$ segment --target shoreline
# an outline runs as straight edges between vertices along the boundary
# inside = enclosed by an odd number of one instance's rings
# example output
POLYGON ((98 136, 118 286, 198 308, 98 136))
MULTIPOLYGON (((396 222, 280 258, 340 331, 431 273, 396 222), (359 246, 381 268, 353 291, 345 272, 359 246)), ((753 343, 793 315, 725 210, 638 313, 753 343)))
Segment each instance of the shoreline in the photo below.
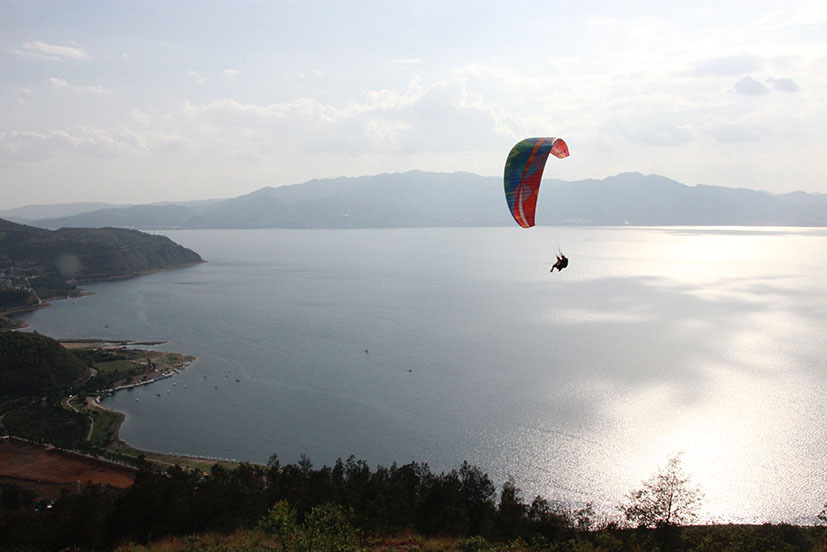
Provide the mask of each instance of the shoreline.
MULTIPOLYGON (((121 437, 120 430, 126 416, 124 412, 104 406, 101 402, 103 397, 111 396, 120 391, 160 382, 179 374, 190 367, 197 361, 197 357, 185 354, 132 347, 137 345, 150 346, 163 344, 167 341, 153 342, 143 342, 128 340, 87 339, 69 339, 58 341, 69 348, 82 348, 97 345, 103 348, 111 344, 114 352, 129 352, 141 355, 149 361, 144 372, 133 375, 127 382, 108 388, 99 390, 96 394, 87 396, 85 405, 89 411, 96 411, 110 417, 112 441, 106 447, 99 447, 104 451, 137 459, 142 457, 149 462, 166 467, 177 465, 203 470, 217 463, 227 466, 237 466, 239 461, 229 459, 170 453, 140 449, 133 446, 121 437)), ((92 443, 91 437, 94 431, 94 419, 90 418, 91 426, 87 442, 92 443)), ((71 397, 66 400, 71 403, 71 397)))
POLYGON ((75 297, 82 297, 92 295, 95 293, 81 289, 74 290, 66 295, 51 296, 41 300, 39 304, 13 307, 0 310, 0 329, 16 330, 28 327, 29 324, 20 320, 15 316, 19 314, 33 312, 54 306, 51 301, 60 300, 64 300, 75 297))
POLYGON ((0 309, 0 329, 16 330, 28 327, 27 323, 21 321, 14 316, 17 314, 30 312, 53 306, 50 301, 91 295, 95 293, 76 287, 90 283, 119 281, 130 279, 164 271, 194 266, 208 262, 203 259, 199 261, 174 265, 141 271, 130 274, 122 274, 64 281, 68 284, 75 286, 75 289, 69 290, 66 295, 56 295, 41 299, 37 297, 40 302, 34 305, 23 305, 15 307, 0 309))
POLYGON ((4 447, 5 469, 0 469, 0 479, 17 478, 25 487, 40 491, 41 496, 51 496, 55 482, 53 474, 74 468, 75 458, 84 458, 88 465, 87 469, 94 480, 124 469, 135 470, 145 461, 163 470, 176 465, 206 473, 215 463, 230 468, 240 465, 236 460, 144 450, 133 446, 121 437, 121 427, 126 417, 125 413, 102 405, 101 400, 120 391, 167 380, 193 365, 197 360, 196 356, 145 348, 161 345, 167 341, 139 341, 120 339, 82 338, 55 340, 68 350, 86 350, 87 354, 97 356, 88 378, 102 375, 109 378, 109 385, 93 391, 65 396, 61 401, 63 408, 87 419, 87 431, 80 444, 69 447, 59 447, 33 436, 25 437, 9 433, 3 434, 2 443, 28 443, 28 448, 21 446, 4 447), (17 472, 21 463, 30 466, 26 475, 17 472), (70 456, 61 456, 54 451, 65 453, 70 456))
MULTIPOLYGON (((205 456, 170 453, 140 449, 132 445, 120 436, 120 427, 125 419, 125 414, 120 411, 103 406, 99 401, 99 397, 92 398, 88 397, 87 402, 89 407, 118 419, 116 431, 116 441, 104 450, 136 459, 142 457, 148 462, 165 467, 180 466, 192 469, 199 469, 203 471, 216 464, 233 467, 243 463, 236 460, 205 456)), ((118 461, 105 461, 120 465, 118 461)))
MULTIPOLYGON (((202 471, 217 463, 237 466, 239 462, 213 458, 201 458, 147 451, 133 447, 121 438, 120 431, 125 418, 125 413, 104 407, 101 403, 103 397, 110 396, 119 391, 165 380, 180 373, 198 360, 191 355, 140 348, 162 345, 167 341, 139 341, 123 339, 83 338, 54 339, 67 350, 84 349, 105 352, 96 357, 95 351, 87 357, 91 370, 87 379, 103 374, 105 378, 99 382, 105 388, 92 390, 81 402, 76 395, 65 396, 61 402, 64 408, 86 418, 89 430, 80 443, 68 448, 57 447, 49 443, 39 443, 42 439, 35 438, 32 446, 42 447, 41 453, 57 450, 86 457, 100 463, 101 470, 106 471, 105 466, 120 466, 144 460, 163 467, 179 465, 202 471)), ((159 272, 199 265, 208 261, 200 260, 133 272, 64 281, 71 288, 62 293, 42 298, 35 294, 36 304, 11 306, 0 309, 0 331, 17 331, 31 326, 21 320, 17 316, 53 306, 53 301, 87 296, 96 293, 79 287, 90 283, 126 280, 159 272)), ((4 440, 21 438, 3 430, 1 435, 4 440)), ((28 480, 35 486, 41 478, 34 477, 28 480)), ((0 473, 0 478, 10 474, 0 473)))
MULTIPOLYGON (((159 382, 181 373, 198 359, 191 355, 140 348, 162 345, 167 341, 139 341, 124 339, 82 338, 55 339, 67 349, 97 348, 110 351, 114 354, 121 352, 132 358, 121 358, 132 362, 132 368, 145 368, 107 388, 98 390, 91 394, 86 404, 72 403, 74 396, 64 397, 63 402, 65 407, 88 418, 90 427, 84 443, 98 450, 103 454, 110 453, 116 456, 123 456, 136 460, 142 457, 153 463, 164 466, 182 465, 195 469, 204 469, 217 463, 225 465, 239 465, 239 461, 227 459, 166 453, 137 449, 121 438, 120 429, 125 419, 125 413, 104 407, 101 403, 102 399, 119 391, 159 382), (96 433, 96 419, 98 427, 106 426, 103 436, 96 433), (97 416, 92 416, 91 412, 101 413, 106 419, 102 420, 97 416), (146 361, 136 362, 137 355, 146 361)), ((40 299, 37 304, 23 305, 0 309, 0 331, 15 331, 30 327, 28 323, 21 320, 16 316, 53 306, 53 301, 94 295, 94 291, 88 291, 77 286, 100 282, 113 282, 130 279, 168 270, 200 265, 209 261, 201 260, 190 262, 125 274, 71 280, 66 283, 76 287, 65 294, 56 295, 40 299)), ((45 448, 63 450, 67 452, 87 456, 84 451, 64 449, 46 443, 45 448)), ((123 465, 116 460, 97 458, 100 462, 116 465, 123 465)), ((97 375, 93 367, 90 377, 97 375)))

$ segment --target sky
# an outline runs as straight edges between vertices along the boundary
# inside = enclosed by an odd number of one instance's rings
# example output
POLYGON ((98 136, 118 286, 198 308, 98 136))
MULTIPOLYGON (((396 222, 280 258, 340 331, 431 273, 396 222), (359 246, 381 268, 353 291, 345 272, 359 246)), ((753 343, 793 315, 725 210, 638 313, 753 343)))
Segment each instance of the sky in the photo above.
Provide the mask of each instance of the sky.
POLYGON ((662 175, 691 186, 702 184, 786 192, 827 193, 827 9, 825 1, 701 0, 690 2, 637 1, 617 2, 398 0, 373 1, 57 0, 0 0, 0 208, 71 202, 144 203, 234 197, 265 187, 300 183, 315 178, 369 175, 417 170, 501 176, 508 151, 520 139, 532 136, 563 136, 572 154, 567 160, 551 160, 545 176, 567 180, 600 179, 628 171, 662 175))

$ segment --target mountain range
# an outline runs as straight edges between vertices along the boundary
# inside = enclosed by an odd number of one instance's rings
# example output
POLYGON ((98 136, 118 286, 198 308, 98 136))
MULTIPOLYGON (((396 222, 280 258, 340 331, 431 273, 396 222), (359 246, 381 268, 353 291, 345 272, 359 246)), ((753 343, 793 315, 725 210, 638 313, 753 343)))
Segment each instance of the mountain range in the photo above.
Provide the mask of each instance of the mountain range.
MULTIPOLYGON (((245 195, 223 200, 120 206, 88 204, 33 206, 0 212, 0 217, 44 228, 108 226, 145 229, 222 228, 356 228, 458 226, 498 226, 514 224, 506 207, 501 178, 464 173, 411 172, 313 180, 299 184, 277 187, 266 187, 245 195)), ((696 225, 827 226, 827 195, 798 192, 776 194, 748 189, 701 185, 688 186, 663 176, 624 173, 600 180, 565 181, 544 178, 538 201, 537 220, 538 225, 625 225, 648 226, 696 225)))

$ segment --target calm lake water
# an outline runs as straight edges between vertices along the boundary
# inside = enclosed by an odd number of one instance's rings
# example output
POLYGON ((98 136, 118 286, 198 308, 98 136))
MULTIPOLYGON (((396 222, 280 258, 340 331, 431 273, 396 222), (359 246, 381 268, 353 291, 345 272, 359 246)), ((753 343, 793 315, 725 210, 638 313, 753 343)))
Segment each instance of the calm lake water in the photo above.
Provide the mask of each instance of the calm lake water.
POLYGON ((165 231, 174 240, 199 252, 209 263, 129 280, 85 286, 95 295, 55 302, 53 307, 25 316, 32 329, 57 338, 94 337, 168 341, 160 349, 193 354, 199 359, 179 376, 107 398, 104 405, 127 413, 121 436, 136 448, 264 463, 274 451, 285 464, 306 453, 318 468, 352 454, 372 465, 426 461, 434 472, 458 468, 464 459, 484 469, 497 484, 512 476, 528 502, 535 495, 611 510, 674 455, 681 454, 684 468, 705 494, 704 520, 811 522, 827 500, 827 229, 751 228, 455 228, 451 229, 165 231), (558 245, 572 259, 564 273, 548 273, 558 245))

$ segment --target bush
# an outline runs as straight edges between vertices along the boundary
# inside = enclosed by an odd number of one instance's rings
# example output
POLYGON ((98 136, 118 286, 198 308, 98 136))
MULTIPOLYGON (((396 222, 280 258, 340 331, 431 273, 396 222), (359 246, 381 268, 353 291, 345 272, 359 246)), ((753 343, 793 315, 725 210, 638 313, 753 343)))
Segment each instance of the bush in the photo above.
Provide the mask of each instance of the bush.
POLYGON ((281 552, 348 552, 357 550, 357 533, 351 522, 353 515, 352 511, 336 504, 327 503, 314 507, 307 515, 303 524, 299 524, 296 510, 283 500, 276 503, 259 523, 259 528, 274 537, 281 552))
POLYGON ((458 552, 493 552, 493 547, 486 539, 481 536, 475 536, 459 540, 456 544, 458 552))
POLYGON ((281 500, 276 503, 268 512, 266 516, 260 521, 259 526, 260 529, 274 536, 282 552, 286 552, 295 549, 300 536, 300 526, 297 519, 296 511, 291 507, 287 501, 281 500))

